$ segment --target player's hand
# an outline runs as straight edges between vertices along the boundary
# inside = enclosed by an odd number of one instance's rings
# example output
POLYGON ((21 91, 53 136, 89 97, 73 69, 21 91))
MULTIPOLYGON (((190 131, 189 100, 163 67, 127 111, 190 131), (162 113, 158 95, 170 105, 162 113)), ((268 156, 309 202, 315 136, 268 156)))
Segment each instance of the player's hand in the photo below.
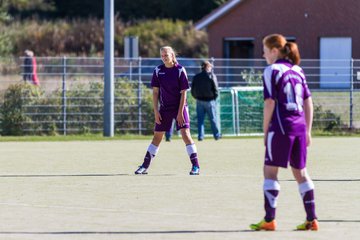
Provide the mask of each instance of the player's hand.
POLYGON ((185 120, 183 114, 182 113, 178 113, 177 118, 176 119, 179 126, 183 126, 185 124, 185 120))
POLYGON ((160 125, 161 123, 161 121, 162 119, 160 114, 157 110, 155 113, 155 122, 160 125))
POLYGON ((312 141, 312 137, 310 132, 307 132, 306 135, 306 142, 307 146, 310 146, 312 141))

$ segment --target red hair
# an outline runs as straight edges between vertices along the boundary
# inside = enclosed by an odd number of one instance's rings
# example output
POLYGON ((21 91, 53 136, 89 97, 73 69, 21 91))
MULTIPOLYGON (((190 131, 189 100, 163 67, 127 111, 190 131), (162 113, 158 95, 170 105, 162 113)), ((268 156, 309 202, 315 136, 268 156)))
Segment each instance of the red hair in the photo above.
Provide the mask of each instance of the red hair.
POLYGON ((289 60, 294 64, 299 65, 301 60, 300 55, 297 44, 293 42, 287 42, 284 36, 280 34, 270 34, 263 39, 263 43, 266 47, 270 49, 277 48, 280 52, 280 57, 285 58, 289 60))

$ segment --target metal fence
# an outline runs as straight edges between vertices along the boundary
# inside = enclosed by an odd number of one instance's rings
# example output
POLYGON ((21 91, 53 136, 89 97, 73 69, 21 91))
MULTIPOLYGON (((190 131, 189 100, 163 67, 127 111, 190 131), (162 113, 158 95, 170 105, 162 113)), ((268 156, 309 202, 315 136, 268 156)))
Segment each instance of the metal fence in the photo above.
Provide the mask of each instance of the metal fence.
MULTIPOLYGON (((103 58, 55 57, 37 57, 37 71, 40 82, 40 87, 25 86, 23 77, 25 67, 23 58, 13 59, 1 59, 0 99, 1 107, 1 127, 2 134, 7 134, 13 117, 17 119, 17 131, 23 134, 63 134, 97 132, 102 132, 103 120, 103 58), (18 106, 21 116, 14 116, 6 112, 11 93, 16 94, 16 89, 14 85, 19 84, 21 101, 18 106)), ((329 60, 303 59, 301 65, 306 74, 308 84, 312 92, 315 108, 315 118, 314 127, 325 131, 360 128, 360 60, 329 60)), ((262 103, 261 80, 262 72, 267 63, 261 59, 212 59, 208 59, 214 64, 214 71, 218 78, 220 89, 218 116, 223 135, 262 134, 262 103)), ((133 59, 115 58, 115 133, 151 134, 153 127, 153 120, 150 82, 154 67, 162 63, 159 58, 139 58, 133 59)), ((179 62, 186 68, 189 80, 200 71, 200 65, 203 59, 179 58, 179 62)), ((192 130, 196 132, 195 102, 188 93, 188 100, 191 114, 192 130)))

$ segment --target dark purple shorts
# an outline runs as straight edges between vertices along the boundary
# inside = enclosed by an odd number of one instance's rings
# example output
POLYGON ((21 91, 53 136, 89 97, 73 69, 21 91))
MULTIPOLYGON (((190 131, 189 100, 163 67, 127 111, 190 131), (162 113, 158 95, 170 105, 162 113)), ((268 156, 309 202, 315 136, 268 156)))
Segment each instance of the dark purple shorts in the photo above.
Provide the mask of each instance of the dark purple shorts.
POLYGON ((282 133, 274 132, 269 132, 267 138, 265 157, 264 165, 273 166, 287 168, 289 162, 293 168, 302 169, 306 167, 307 153, 306 139, 306 135, 298 136, 283 135, 282 133))
MULTIPOLYGON (((162 119, 160 124, 155 123, 155 127, 154 131, 159 132, 165 131, 169 131, 171 128, 171 126, 174 118, 176 121, 178 110, 168 110, 160 109, 159 113, 160 113, 162 119)), ((183 116, 184 114, 185 124, 182 126, 178 125, 177 121, 176 123, 176 130, 180 130, 182 128, 190 128, 190 121, 188 107, 186 107, 188 106, 184 107, 183 116)))

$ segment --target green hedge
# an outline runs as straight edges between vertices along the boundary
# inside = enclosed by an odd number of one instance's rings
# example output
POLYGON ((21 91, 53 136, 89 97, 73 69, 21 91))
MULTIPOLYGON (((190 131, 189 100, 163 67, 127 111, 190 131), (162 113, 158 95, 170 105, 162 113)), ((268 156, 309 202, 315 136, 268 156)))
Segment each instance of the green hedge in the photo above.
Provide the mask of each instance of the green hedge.
MULTIPOLYGON (((0 111, 2 135, 12 136, 29 135, 52 135, 63 134, 64 124, 62 90, 46 92, 40 87, 25 83, 13 84, 5 91, 0 111)), ((66 125, 67 133, 80 134, 102 132, 103 126, 103 83, 97 82, 91 82, 86 84, 74 82, 70 90, 66 92, 66 125)), ((117 78, 115 82, 115 130, 117 134, 138 134, 138 112, 139 108, 138 95, 138 84, 132 82, 125 78, 117 78)), ((262 132, 262 110, 263 106, 262 93, 258 92, 239 92, 238 96, 239 107, 240 133, 262 132)), ((314 105, 314 120, 313 129, 324 132, 335 132, 346 128, 340 116, 328 110, 324 111, 320 105, 314 105)), ((152 90, 143 84, 140 88, 142 97, 141 106, 142 135, 151 135, 153 131, 154 119, 152 105, 152 90)), ((220 105, 221 127, 223 134, 234 134, 232 119, 232 96, 223 92, 220 96, 220 105)), ((189 93, 188 98, 192 130, 193 134, 197 132, 196 109, 196 103, 189 93)), ((207 119, 206 124, 206 133, 211 133, 209 123, 207 119)))
MULTIPOLYGON (((50 135, 63 134, 64 121, 62 91, 58 90, 49 93, 45 93, 41 88, 25 83, 12 85, 4 92, 4 98, 0 112, 2 135, 50 135)), ((66 126, 68 133, 81 133, 79 134, 98 132, 102 130, 103 126, 103 83, 98 83, 94 82, 87 84, 73 84, 71 91, 67 91, 66 110, 67 115, 66 120, 67 124, 66 126)), ((115 80, 115 129, 116 133, 124 134, 129 133, 139 133, 133 131, 138 128, 138 109, 137 90, 138 86, 130 83, 125 79, 120 78, 115 80)), ((145 86, 141 84, 142 98, 141 106, 142 112, 142 134, 152 134, 153 122, 152 98, 151 91, 145 86)))
POLYGON ((28 84, 16 84, 11 86, 4 92, 4 101, 1 108, 1 123, 2 135, 11 135, 18 136, 23 135, 23 123, 30 119, 24 114, 24 110, 23 106, 29 104, 35 104, 37 100, 43 93, 38 88, 28 84))
MULTIPOLYGON (((8 24, 4 24, 0 23, 0 56, 6 56, 10 55, 19 56, 23 56, 25 48, 33 50, 36 56, 60 56, 64 55, 73 56, 102 56, 104 45, 104 21, 93 18, 85 19, 46 21, 35 20, 15 21, 8 24)), ((207 35, 205 32, 196 30, 191 22, 177 21, 167 20, 169 19, 142 21, 130 24, 124 24, 121 20, 115 19, 115 56, 119 57, 123 57, 124 51, 124 37, 128 35, 135 35, 139 37, 139 49, 141 57, 159 57, 159 47, 166 45, 170 45, 174 47, 182 57, 204 57, 208 55, 207 35)))

